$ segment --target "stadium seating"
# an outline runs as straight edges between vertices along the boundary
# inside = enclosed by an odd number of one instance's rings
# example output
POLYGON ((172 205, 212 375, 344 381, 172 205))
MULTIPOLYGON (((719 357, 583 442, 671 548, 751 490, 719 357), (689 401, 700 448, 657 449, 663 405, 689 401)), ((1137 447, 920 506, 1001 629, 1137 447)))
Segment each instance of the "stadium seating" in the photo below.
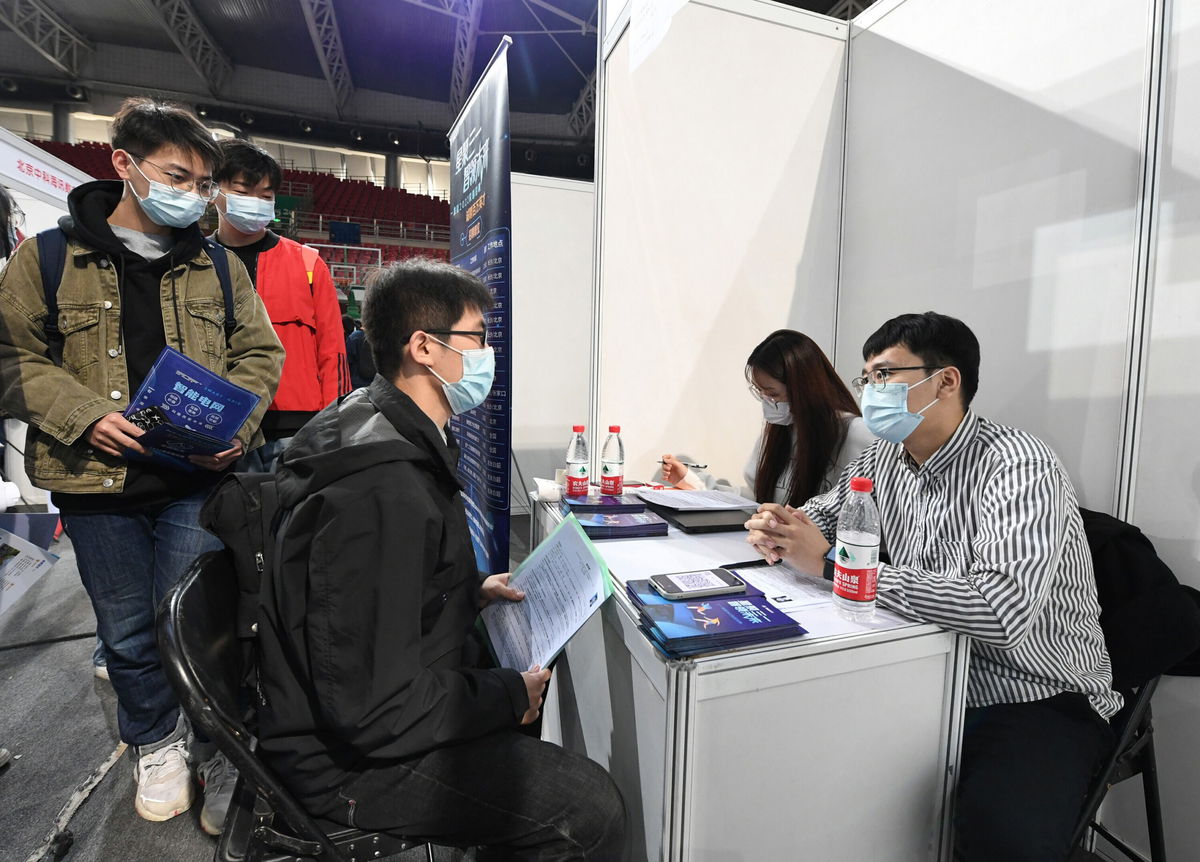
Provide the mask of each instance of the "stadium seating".
MULTIPOLYGON (((284 179, 309 185, 313 190, 312 212, 331 218, 359 223, 368 228, 374 220, 402 223, 415 229, 419 225, 450 226, 449 202, 428 196, 412 194, 401 189, 383 188, 365 180, 341 180, 331 174, 296 170, 284 170, 284 179)), ((73 144, 36 140, 36 144, 51 154, 99 179, 116 179, 111 163, 111 149, 107 143, 83 142, 73 144)))

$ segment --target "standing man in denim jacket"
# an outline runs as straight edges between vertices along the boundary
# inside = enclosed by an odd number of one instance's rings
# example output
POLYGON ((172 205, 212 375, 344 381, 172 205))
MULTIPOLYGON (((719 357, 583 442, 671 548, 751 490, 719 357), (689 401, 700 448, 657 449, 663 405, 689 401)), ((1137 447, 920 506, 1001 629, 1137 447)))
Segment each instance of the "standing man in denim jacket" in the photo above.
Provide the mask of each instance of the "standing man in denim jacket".
POLYGON ((200 553, 221 544, 198 526, 198 509, 222 471, 262 440, 257 427, 276 389, 284 354, 243 266, 229 254, 235 324, 226 335, 223 287, 196 222, 217 190, 212 174, 219 155, 209 132, 184 109, 138 98, 123 104, 112 125, 113 165, 121 181, 97 181, 77 187, 68 198, 70 214, 59 222, 67 238, 65 267, 56 293, 62 362, 47 332, 47 304, 35 242, 23 243, 0 276, 0 408, 32 425, 25 456, 26 471, 34 484, 51 491, 76 552, 81 577, 92 601, 118 701, 119 732, 135 753, 136 811, 147 820, 163 821, 191 807, 192 785, 187 756, 189 728, 159 663, 154 624, 157 601, 200 553), (121 415, 162 350, 168 345, 262 398, 225 453, 190 458, 199 469, 189 472, 125 458, 126 450, 144 451, 136 440, 143 432, 121 415))

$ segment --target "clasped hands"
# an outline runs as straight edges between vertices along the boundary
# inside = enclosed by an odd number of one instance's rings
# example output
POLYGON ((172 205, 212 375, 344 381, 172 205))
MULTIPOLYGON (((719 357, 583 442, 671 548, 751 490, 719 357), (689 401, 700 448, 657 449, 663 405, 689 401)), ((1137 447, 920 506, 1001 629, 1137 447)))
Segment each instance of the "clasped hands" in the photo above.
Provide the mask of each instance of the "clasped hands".
POLYGON ((745 526, 749 533, 746 540, 771 564, 784 560, 801 573, 821 577, 824 569, 824 558, 831 546, 820 530, 802 510, 773 503, 765 503, 760 506, 756 514, 746 522, 745 526))

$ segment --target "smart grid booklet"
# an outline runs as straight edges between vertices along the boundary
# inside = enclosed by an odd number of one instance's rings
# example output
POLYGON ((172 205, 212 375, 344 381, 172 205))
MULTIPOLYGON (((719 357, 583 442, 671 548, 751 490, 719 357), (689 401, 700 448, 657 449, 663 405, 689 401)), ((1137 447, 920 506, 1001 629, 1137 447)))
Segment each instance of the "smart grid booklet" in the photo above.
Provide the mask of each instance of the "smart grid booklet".
POLYGON ((150 451, 148 457, 129 451, 126 456, 134 459, 156 461, 183 470, 197 469, 187 459, 187 455, 212 455, 229 449, 233 438, 260 401, 258 395, 223 378, 168 345, 161 352, 123 416, 146 432, 137 441, 150 451))

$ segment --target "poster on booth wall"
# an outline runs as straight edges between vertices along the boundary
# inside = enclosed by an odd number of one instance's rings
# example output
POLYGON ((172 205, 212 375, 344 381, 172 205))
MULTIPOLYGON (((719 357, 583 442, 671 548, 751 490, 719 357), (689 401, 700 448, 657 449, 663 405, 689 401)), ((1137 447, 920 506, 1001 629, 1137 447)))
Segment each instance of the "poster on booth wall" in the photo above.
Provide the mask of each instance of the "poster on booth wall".
POLYGON ((451 429, 460 446, 459 477, 465 488, 463 496, 479 569, 486 574, 509 571, 510 461, 511 429, 510 393, 511 383, 510 335, 511 331, 510 250, 511 241, 509 95, 506 51, 512 39, 505 37, 450 130, 451 192, 450 262, 476 275, 490 289, 496 305, 487 316, 487 342, 495 351, 495 381, 484 404, 451 420, 451 429))

